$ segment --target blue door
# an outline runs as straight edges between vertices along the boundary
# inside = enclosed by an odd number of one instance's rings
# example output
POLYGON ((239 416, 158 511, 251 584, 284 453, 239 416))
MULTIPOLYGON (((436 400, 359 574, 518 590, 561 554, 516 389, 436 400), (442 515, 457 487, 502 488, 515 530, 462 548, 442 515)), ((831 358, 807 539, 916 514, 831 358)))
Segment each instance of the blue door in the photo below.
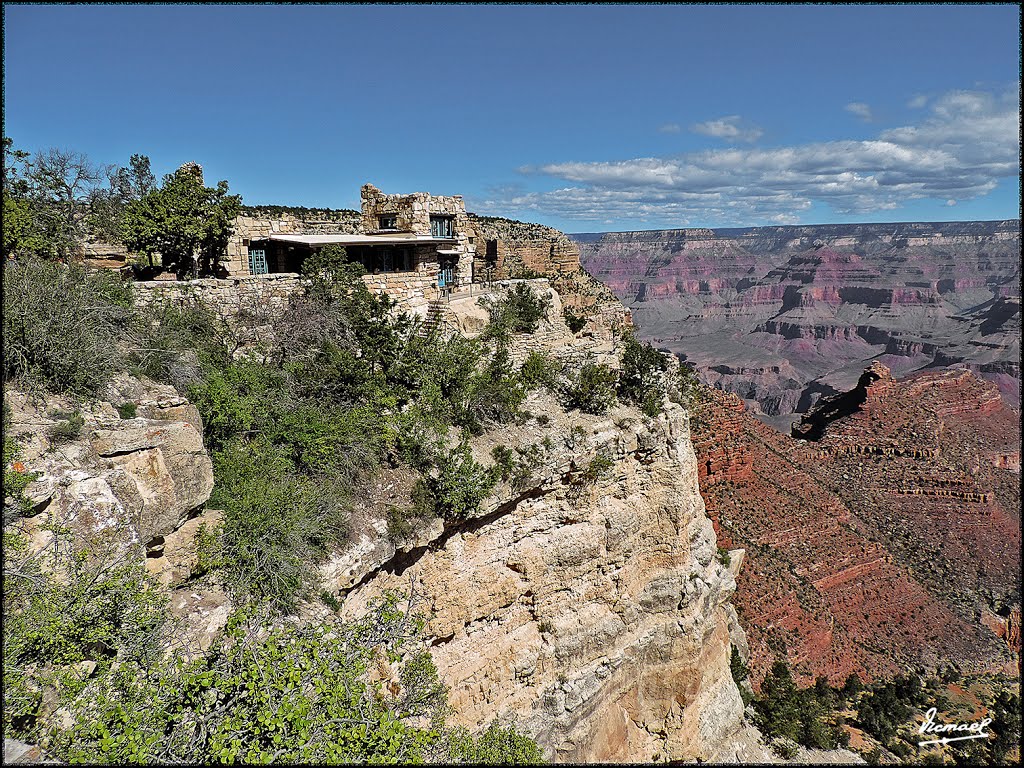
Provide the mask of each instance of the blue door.
POLYGON ((255 275, 268 274, 268 267, 265 249, 249 249, 249 262, 250 274, 255 275))
POLYGON ((442 264, 440 267, 438 279, 438 288, 449 288, 453 286, 454 282, 454 267, 449 264, 442 264))

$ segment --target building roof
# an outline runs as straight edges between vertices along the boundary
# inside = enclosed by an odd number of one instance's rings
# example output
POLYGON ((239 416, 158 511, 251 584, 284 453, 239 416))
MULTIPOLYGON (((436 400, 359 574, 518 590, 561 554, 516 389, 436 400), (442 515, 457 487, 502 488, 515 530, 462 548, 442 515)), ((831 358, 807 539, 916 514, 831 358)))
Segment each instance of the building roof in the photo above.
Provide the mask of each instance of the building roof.
POLYGON ((437 238, 430 236, 422 236, 409 233, 380 235, 336 234, 318 234, 312 235, 275 233, 266 238, 274 241, 298 244, 309 246, 319 246, 331 244, 348 245, 390 245, 426 243, 448 244, 455 238, 437 238))

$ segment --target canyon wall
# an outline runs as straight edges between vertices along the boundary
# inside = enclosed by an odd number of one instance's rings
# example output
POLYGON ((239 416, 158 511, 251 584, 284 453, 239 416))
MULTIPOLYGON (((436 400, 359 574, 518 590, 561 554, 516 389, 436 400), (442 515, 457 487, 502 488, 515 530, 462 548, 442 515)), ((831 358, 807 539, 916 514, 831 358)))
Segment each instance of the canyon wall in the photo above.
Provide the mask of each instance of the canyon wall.
POLYGON ((697 229, 577 235, 583 265, 632 309, 642 336, 677 353, 696 367, 703 381, 741 396, 752 412, 786 432, 794 414, 806 412, 819 397, 852 388, 865 365, 877 358, 899 375, 933 366, 963 363, 998 385, 1011 406, 1020 404, 1020 223, 1012 221, 764 227, 744 229, 697 229))
POLYGON ((752 678, 760 681, 777 655, 786 655, 797 676, 808 682, 821 674, 840 684, 851 671, 865 678, 895 675, 908 667, 937 668, 953 664, 963 670, 1015 672, 1019 663, 1020 547, 1020 424, 995 387, 964 368, 920 373, 899 381, 877 361, 865 370, 854 390, 821 400, 787 437, 753 418, 737 395, 709 389, 693 418, 701 490, 723 546, 744 548, 746 554, 735 602, 750 645, 752 678))

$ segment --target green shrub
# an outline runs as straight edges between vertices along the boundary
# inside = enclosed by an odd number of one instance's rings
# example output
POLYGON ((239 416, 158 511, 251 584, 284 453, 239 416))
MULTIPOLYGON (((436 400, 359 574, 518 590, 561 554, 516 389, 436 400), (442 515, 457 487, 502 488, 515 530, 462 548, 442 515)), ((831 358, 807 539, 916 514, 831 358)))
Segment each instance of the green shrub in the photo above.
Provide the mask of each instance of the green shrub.
POLYGON ((492 449, 491 455, 499 472, 500 477, 504 480, 508 480, 510 478, 515 466, 516 456, 513 451, 503 444, 499 444, 492 449))
POLYGON ((161 382, 170 383, 183 392, 203 381, 207 372, 212 369, 221 369, 231 364, 227 343, 231 336, 228 326, 205 305, 195 300, 184 303, 160 300, 139 311, 133 330, 135 341, 129 352, 128 363, 134 373, 161 382))
POLYGON ((5 526, 18 517, 27 515, 32 510, 32 504, 24 493, 28 485, 38 477, 38 473, 28 471, 20 461, 20 447, 15 439, 9 435, 9 427, 11 416, 11 408, 5 401, 2 412, 3 454, 3 487, 4 503, 3 522, 5 526))
MULTIPOLYGON (((115 545, 109 552, 89 551, 54 519, 50 527, 58 544, 39 553, 29 548, 26 538, 12 528, 4 531, 3 657, 4 667, 4 736, 37 742, 39 738, 39 714, 44 687, 53 686, 61 705, 81 690, 84 683, 75 666, 85 662, 95 662, 97 675, 107 672, 115 658, 132 658, 145 665, 158 660, 166 614, 167 599, 140 564, 118 553, 115 545)), ((107 530, 111 542, 117 541, 117 531, 107 530)))
POLYGON ((537 351, 532 351, 522 365, 519 372, 520 379, 527 390, 531 390, 543 387, 549 389, 554 390, 557 385, 561 366, 556 361, 537 351))
POLYGON ((379 465, 385 452, 387 440, 386 428, 378 413, 367 407, 342 408, 324 407, 304 403, 276 414, 274 423, 263 430, 276 444, 286 447, 295 466, 302 472, 327 478, 344 488, 351 488, 359 478, 372 473, 379 465))
POLYGON ((505 296, 497 300, 481 300, 481 304, 485 306, 490 315, 490 322, 484 334, 484 338, 501 338, 513 333, 535 333, 551 305, 550 296, 539 296, 525 283, 517 283, 505 296))
POLYGON ((502 726, 494 721, 483 733, 475 743, 453 755, 458 761, 479 765, 534 765, 543 763, 543 752, 533 740, 517 731, 514 725, 502 726))
POLYGON ((109 272, 88 273, 79 265, 65 265, 36 258, 24 257, 3 264, 3 345, 5 378, 20 387, 81 396, 95 395, 112 374, 124 368, 125 359, 122 342, 134 316, 130 286, 109 272))
POLYGON ((624 349, 618 383, 618 395, 624 401, 637 406, 649 417, 655 417, 661 412, 663 399, 666 393, 664 373, 668 366, 663 355, 648 343, 641 344, 632 333, 625 336, 624 349))
POLYGON ((482 370, 472 373, 455 404, 454 422, 475 434, 480 434, 487 425, 509 423, 516 420, 520 413, 520 408, 526 397, 526 389, 512 369, 506 347, 500 344, 482 370))
POLYGON ((586 485, 595 483, 600 480, 607 477, 614 465, 614 461, 607 451, 601 449, 593 458, 583 470, 579 477, 579 482, 586 485))
POLYGON ((197 577, 214 571, 224 566, 225 562, 224 556, 223 529, 222 524, 209 529, 204 522, 198 529, 195 540, 196 552, 196 565, 193 571, 192 575, 197 577))
POLYGON ((727 568, 731 565, 731 557, 727 549, 720 546, 717 549, 717 558, 720 563, 727 568))
MULTIPOLYGON (((692 409, 701 402, 701 385, 694 369, 682 361, 677 372, 668 383, 668 392, 670 400, 688 409, 692 409)), ((690 420, 693 421, 693 415, 690 420)))
POLYGON ((387 536, 392 543, 398 543, 412 536, 424 522, 437 516, 437 503, 430 486, 424 479, 419 478, 413 488, 410 497, 410 506, 405 508, 389 507, 387 519, 387 536))
POLYGON ((74 412, 56 424, 49 428, 48 434, 54 443, 70 442, 78 438, 81 434, 84 423, 84 418, 80 413, 74 412))
POLYGON ((463 440, 457 447, 444 453, 440 458, 437 476, 429 479, 427 483, 439 514, 448 520, 463 520, 475 512, 485 497, 492 491, 498 480, 499 472, 497 466, 486 467, 473 459, 467 441, 463 440))
POLYGON ((189 396, 203 418, 205 444, 209 449, 216 450, 236 437, 254 435, 264 427, 273 423, 279 407, 286 399, 284 374, 266 364, 244 358, 229 364, 222 368, 209 368, 203 381, 191 388, 189 396))
POLYGON ((617 379, 615 371, 605 364, 586 362, 575 371, 568 367, 563 371, 567 379, 560 392, 564 406, 568 409, 575 409, 587 413, 598 415, 605 413, 616 401, 615 386, 617 379))
POLYGON ((358 620, 303 627, 287 624, 263 632, 263 619, 232 616, 224 637, 201 658, 188 663, 174 657, 148 669, 130 663, 98 681, 76 702, 74 727, 45 741, 48 753, 62 761, 96 763, 282 763, 291 764, 396 763, 401 764, 483 759, 500 763, 525 762, 539 757, 537 746, 512 729, 490 728, 476 740, 464 730, 446 727, 447 693, 422 639, 422 619, 401 608, 397 596, 387 595, 358 620), (372 673, 389 665, 394 672, 395 689, 372 673))
POLYGON ((133 402, 126 402, 117 406, 116 408, 120 418, 124 420, 128 420, 136 418, 137 414, 137 405, 133 402))
POLYGON ((319 576, 316 566, 329 546, 343 540, 347 534, 347 516, 337 497, 338 490, 331 481, 319 482, 309 476, 297 472, 282 450, 262 440, 247 444, 234 440, 213 454, 217 482, 209 504, 224 509, 223 540, 224 570, 239 600, 265 601, 284 612, 293 611, 300 599, 308 596, 317 585, 319 576))
POLYGON ((338 612, 342 605, 335 595, 326 590, 323 590, 320 595, 321 601, 335 612, 338 612))

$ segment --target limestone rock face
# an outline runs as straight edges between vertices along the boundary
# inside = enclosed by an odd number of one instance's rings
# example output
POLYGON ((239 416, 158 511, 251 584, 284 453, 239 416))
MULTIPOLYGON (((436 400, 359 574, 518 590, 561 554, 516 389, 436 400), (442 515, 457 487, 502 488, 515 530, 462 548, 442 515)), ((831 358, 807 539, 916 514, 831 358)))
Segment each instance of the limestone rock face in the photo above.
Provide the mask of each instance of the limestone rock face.
POLYGON ((37 511, 72 525, 77 535, 89 538, 115 527, 124 545, 141 545, 173 532, 208 499, 213 487, 212 461, 204 448, 198 412, 187 400, 177 395, 172 388, 145 382, 120 381, 120 390, 110 393, 120 406, 131 401, 146 417, 122 419, 111 402, 95 401, 77 406, 52 398, 37 400, 12 390, 4 393, 11 406, 11 433, 20 447, 23 468, 38 475, 25 492, 37 511), (76 408, 83 422, 78 434, 59 439, 54 434, 54 427, 66 421, 76 408))
MULTIPOLYGON (((633 761, 705 759, 741 724, 743 705, 730 673, 730 615, 727 602, 735 587, 734 577, 716 558, 716 539, 697 487, 697 471, 685 411, 671 403, 657 420, 628 419, 626 407, 585 423, 586 445, 553 451, 534 484, 514 491, 506 485, 484 504, 478 517, 448 527, 428 546, 401 553, 381 566, 379 556, 345 600, 345 610, 357 613, 369 598, 384 589, 414 590, 426 601, 435 662, 448 686, 456 719, 475 730, 495 719, 512 717, 545 748, 548 757, 561 761, 633 761), (581 472, 599 451, 613 459, 611 470, 592 483, 581 479, 581 472)), ((549 408, 556 430, 566 415, 549 408)), ((525 437, 504 434, 510 445, 525 437)))

